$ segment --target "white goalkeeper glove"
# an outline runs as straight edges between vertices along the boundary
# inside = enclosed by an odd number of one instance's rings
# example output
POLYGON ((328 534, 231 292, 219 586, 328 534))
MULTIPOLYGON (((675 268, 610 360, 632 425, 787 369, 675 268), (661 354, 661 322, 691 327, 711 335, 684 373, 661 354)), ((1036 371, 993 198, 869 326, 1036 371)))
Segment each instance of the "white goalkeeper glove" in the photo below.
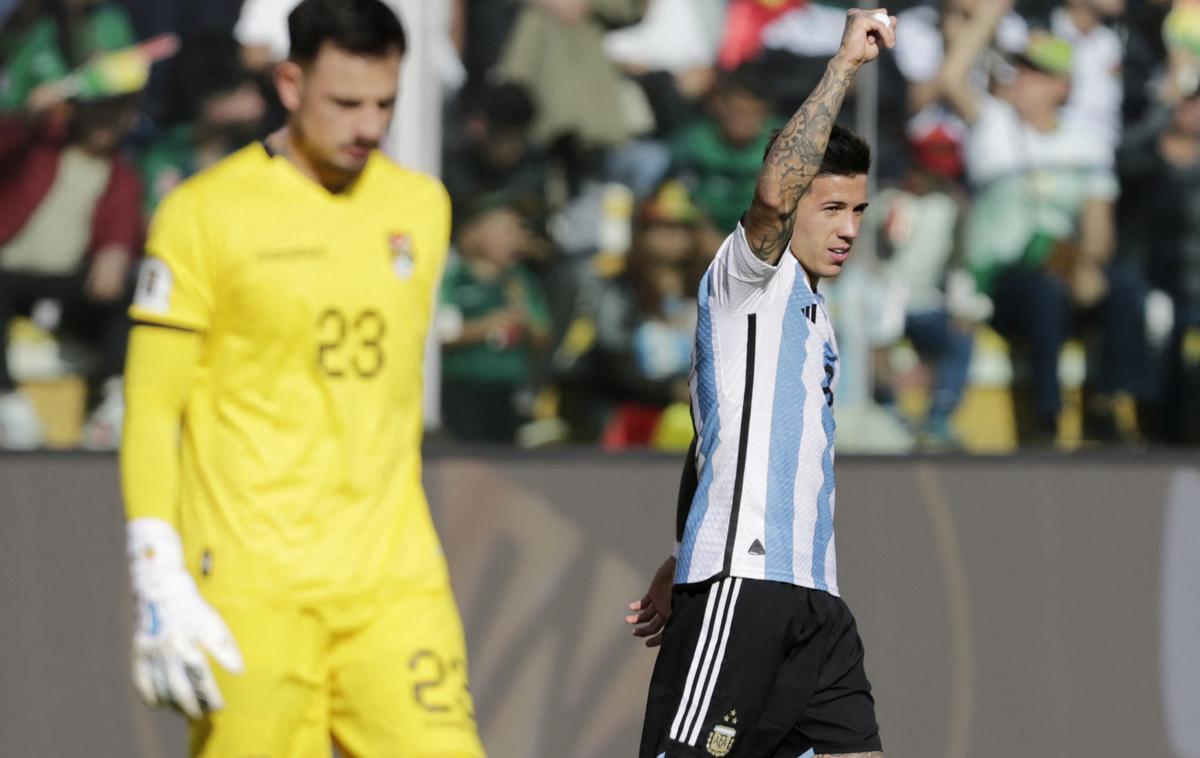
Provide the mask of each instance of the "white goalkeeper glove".
POLYGON ((223 707, 223 700, 217 687, 206 653, 231 673, 242 673, 243 660, 232 634, 217 612, 205 601, 184 564, 180 536, 168 522, 154 518, 138 518, 127 523, 127 544, 133 588, 137 603, 137 625, 133 640, 132 663, 133 683, 146 704, 176 706, 194 720, 223 707))

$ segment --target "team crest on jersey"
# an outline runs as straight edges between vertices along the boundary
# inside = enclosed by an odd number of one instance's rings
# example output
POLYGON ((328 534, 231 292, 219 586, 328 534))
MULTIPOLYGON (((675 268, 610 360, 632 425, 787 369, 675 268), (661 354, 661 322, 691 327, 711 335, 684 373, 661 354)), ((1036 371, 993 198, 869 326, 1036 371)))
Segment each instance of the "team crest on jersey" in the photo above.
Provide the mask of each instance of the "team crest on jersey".
POLYGON ((392 258, 392 266, 394 274, 402 280, 409 280, 415 268, 415 261, 412 249, 412 240, 411 235, 404 233, 392 233, 387 237, 392 258))
POLYGON ((730 752, 733 746, 736 734, 737 715, 736 710, 732 710, 722 719, 722 723, 715 725, 707 738, 706 747, 708 753, 716 758, 722 758, 730 752))

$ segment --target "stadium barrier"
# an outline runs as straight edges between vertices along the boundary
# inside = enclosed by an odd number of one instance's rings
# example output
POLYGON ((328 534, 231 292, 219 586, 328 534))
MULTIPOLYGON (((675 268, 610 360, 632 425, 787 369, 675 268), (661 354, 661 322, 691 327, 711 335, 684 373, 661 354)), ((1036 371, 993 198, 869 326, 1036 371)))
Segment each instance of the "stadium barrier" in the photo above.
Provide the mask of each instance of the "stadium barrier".
MULTIPOLYGON (((1098 455, 1068 457, 843 459, 839 464, 838 553, 843 594, 859 620, 888 758, 1036 758, 1045 755, 1200 757, 1200 477, 1195 457, 1098 455)), ((449 558, 469 640, 473 688, 484 742, 494 758, 566 757, 609 758, 635 755, 653 652, 641 647, 621 621, 626 601, 641 595, 653 569, 670 551, 679 460, 670 456, 618 456, 589 452, 529 454, 446 450, 429 455, 426 483, 449 558)), ((181 719, 140 706, 127 676, 132 602, 128 594, 115 460, 109 456, 51 455, 0 456, 0 755, 154 757, 183 755, 181 719)))

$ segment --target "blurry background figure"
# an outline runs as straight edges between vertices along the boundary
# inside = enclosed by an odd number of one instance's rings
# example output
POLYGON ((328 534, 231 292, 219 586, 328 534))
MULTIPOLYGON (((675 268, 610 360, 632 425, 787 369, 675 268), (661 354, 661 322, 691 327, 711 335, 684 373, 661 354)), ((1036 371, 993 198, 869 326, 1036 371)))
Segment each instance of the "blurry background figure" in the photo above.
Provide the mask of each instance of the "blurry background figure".
POLYGON ((762 70, 748 64, 735 71, 721 74, 707 104, 707 114, 677 135, 672 144, 674 162, 702 215, 701 226, 704 250, 710 256, 714 255, 722 240, 735 228, 743 210, 751 201, 765 150, 773 130, 783 123, 774 114, 762 80, 762 70))
POLYGON ((972 217, 968 227, 968 257, 980 287, 995 302, 993 324, 1005 338, 1022 340, 1030 349, 1033 409, 1028 436, 1048 444, 1056 439, 1062 400, 1058 373, 1059 353, 1082 316, 1102 324, 1098 368, 1087 410, 1097 426, 1095 435, 1134 442, 1138 435, 1132 403, 1145 378, 1146 354, 1143 329, 1144 293, 1137 271, 1115 257, 1113 205, 1118 189, 1104 137, 1075 121, 1058 117, 1071 86, 1072 54, 1068 43, 1044 33, 1032 36, 1024 53, 1016 59, 996 97, 981 95, 969 84, 969 72, 1004 14, 1006 2, 981 7, 948 52, 939 79, 944 95, 970 126, 967 147, 967 171, 973 194, 972 217))
POLYGON ((29 95, 27 112, 0 118, 0 447, 32 448, 43 442, 42 426, 28 399, 17 389, 7 363, 9 323, 14 316, 31 314, 45 330, 87 339, 96 353, 87 371, 94 409, 84 432, 85 446, 111 449, 118 444, 123 407, 120 379, 128 324, 124 311, 127 304, 130 266, 141 246, 141 188, 134 169, 117 152, 136 117, 133 100, 126 97, 78 103, 64 111, 53 84, 43 84, 29 95), (47 114, 68 114, 65 121, 47 114))
POLYGON ((64 79, 69 73, 97 53, 125 48, 135 43, 135 34, 127 13, 117 4, 100 0, 25 0, 13 13, 0 36, 0 59, 3 63, 3 72, 0 76, 0 110, 14 110, 23 107, 31 93, 40 85, 64 79))
POLYGON ((531 142, 530 133, 537 108, 526 88, 514 82, 484 82, 469 86, 454 105, 445 135, 442 177, 451 196, 453 208, 452 223, 456 233, 478 212, 501 196, 523 225, 522 259, 549 293, 548 307, 552 322, 562 322, 575 293, 575 271, 558 259, 548 237, 548 219, 561 197, 553 191, 551 160, 545 150, 531 142))
POLYGON ((686 419, 689 407, 688 379, 696 321, 696 293, 707 259, 699 254, 695 230, 698 214, 681 182, 667 181, 654 196, 640 206, 624 273, 601 281, 595 309, 596 341, 590 358, 590 389, 595 393, 592 419, 575 419, 598 432, 604 446, 611 449, 654 444, 666 409, 679 404, 686 419))
MULTIPOLYGON (((205 0, 199 3, 192 0, 117 0, 128 13, 139 38, 145 39, 164 33, 174 34, 182 40, 183 50, 188 51, 195 47, 208 48, 217 41, 224 46, 234 45, 232 33, 244 0, 205 0)), ((188 118, 195 107, 187 102, 188 94, 179 84, 182 66, 189 54, 154 66, 142 97, 141 107, 144 123, 139 126, 139 136, 155 127, 168 127, 188 118)), ((236 46, 232 57, 237 58, 236 46)))
MULTIPOLYGON (((875 381, 875 392, 884 401, 895 401, 910 416, 909 387, 917 377, 923 406, 916 427, 918 445, 931 450, 955 449, 959 443, 950 423, 966 389, 973 350, 975 321, 986 315, 987 301, 975 295, 974 286, 965 278, 960 240, 969 205, 964 186, 966 123, 944 99, 938 80, 949 45, 959 37, 984 0, 941 0, 906 10, 898 16, 905 32, 898 36, 895 57, 898 72, 906 86, 905 113, 901 126, 906 160, 897 186, 881 191, 870 213, 879 229, 880 251, 888 280, 901 286, 906 296, 903 332, 912 351, 892 350, 875 381), (933 376, 926 378, 918 369, 927 366, 933 376)), ((1010 10, 1000 21, 984 53, 971 65, 966 84, 981 98, 990 90, 990 65, 1001 52, 1023 51, 1028 39, 1028 25, 1018 13, 1010 10)))
POLYGON ((452 30, 467 77, 467 87, 476 87, 488 81, 490 73, 501 57, 516 19, 524 4, 515 2, 496 2, 492 0, 452 0, 454 8, 454 19, 452 30))
POLYGON ((537 110, 529 92, 521 85, 514 83, 484 83, 465 92, 464 117, 460 128, 451 130, 444 145, 443 179, 452 198, 455 228, 461 226, 467 210, 475 206, 486 196, 504 191, 529 218, 543 219, 546 212, 545 204, 549 166, 544 151, 530 143, 530 132, 537 110))
POLYGON ((145 149, 140 161, 145 190, 144 213, 148 220, 163 197, 182 181, 260 136, 266 111, 266 104, 255 77, 239 63, 236 45, 226 44, 192 45, 179 62, 179 112, 186 120, 164 132, 145 149))
POLYGON ((517 81, 528 87, 539 107, 533 133, 535 142, 545 145, 565 137, 576 140, 580 149, 605 148, 620 145, 637 133, 638 127, 626 103, 629 90, 614 64, 604 55, 603 36, 607 30, 637 23, 644 15, 647 0, 531 0, 522 9, 517 17, 498 69, 503 78, 517 81))
MULTIPOLYGON (((905 33, 898 35, 894 51, 896 64, 907 85, 907 118, 905 134, 917 171, 929 170, 953 180, 962 180, 964 159, 962 152, 966 134, 966 124, 942 98, 937 80, 949 42, 957 38, 984 0, 941 0, 935 5, 921 5, 904 12, 898 17, 905 33)), ((1024 18, 1011 10, 1001 20, 989 45, 989 52, 978 59, 969 72, 968 84, 981 95, 989 90, 989 63, 999 52, 1014 53, 1024 50, 1028 39, 1028 28, 1024 18)))
POLYGON ((1063 113, 1065 119, 1099 132, 1109 150, 1115 149, 1121 135, 1122 71, 1124 45, 1118 32, 1106 25, 1117 19, 1125 10, 1126 0, 1063 0, 1061 6, 1052 12, 1049 26, 1051 33, 1067 42, 1072 49, 1071 88, 1063 113))
POLYGON ((536 353, 546 348, 551 326, 541 285, 520 261, 532 243, 522 218, 505 194, 481 198, 456 233, 456 255, 448 262, 442 285, 435 329, 442 343, 442 419, 448 431, 461 441, 513 443, 515 434, 527 413, 517 405, 534 375, 536 353))
POLYGON ((1123 252, 1144 267, 1152 284, 1169 295, 1172 306, 1169 333, 1163 352, 1161 404, 1157 409, 1162 438, 1171 444, 1194 444, 1200 441, 1200 94, 1197 90, 1200 72, 1195 60, 1182 56, 1164 79, 1160 93, 1141 120, 1131 125, 1118 156, 1122 182, 1125 188, 1120 205, 1123 252))
POLYGON ((621 71, 640 85, 652 109, 655 123, 654 137, 667 140, 673 132, 693 119, 700 109, 700 101, 712 86, 719 36, 723 31, 719 13, 714 17, 714 0, 651 0, 644 21, 634 26, 609 32, 605 37, 604 48, 608 57, 617 64, 621 71))
MULTIPOLYGON (((744 64, 757 58, 763 47, 763 32, 769 25, 790 11, 808 6, 808 0, 730 0, 726 23, 726 32, 721 44, 719 59, 720 67, 726 70, 733 70, 744 64)), ((836 50, 837 40, 841 38, 840 27, 832 43, 831 51, 836 50)))
POLYGON ((1146 108, 1155 102, 1162 79, 1166 72, 1168 57, 1165 37, 1164 22, 1172 8, 1173 0, 1146 0, 1129 4, 1123 25, 1127 36, 1125 46, 1125 57, 1122 68, 1123 90, 1122 114, 1124 123, 1128 124, 1142 116, 1146 108))
MULTIPOLYGON (((564 211, 570 218, 562 223, 567 227, 594 227, 598 222, 605 182, 616 182, 628 187, 640 198, 650 193, 669 168, 670 156, 665 146, 652 138, 656 128, 653 109, 643 90, 633 81, 623 76, 617 65, 604 54, 604 35, 611 30, 628 27, 643 20, 648 0, 534 0, 523 7, 495 73, 501 78, 526 85, 538 106, 532 134, 535 143, 549 147, 562 167, 566 200, 564 211)), ((575 229, 564 229, 555 235, 560 247, 573 254, 594 252, 598 243, 594 236, 575 229)))
MULTIPOLYGON (((843 10, 835 5, 805 0, 798 2, 781 2, 777 0, 753 0, 760 5, 778 5, 783 12, 769 18, 760 31, 762 52, 768 54, 773 50, 783 50, 803 58, 826 58, 835 53, 840 40, 844 16, 843 10)), ((899 3, 888 8, 893 13, 902 11, 905 6, 899 3)), ((750 60, 759 60, 760 56, 756 55, 750 60)))
POLYGON ((904 334, 921 363, 927 365, 932 376, 927 388, 928 404, 916 426, 918 444, 929 450, 955 449, 960 445, 950 423, 966 389, 974 342, 974 325, 980 313, 972 295, 975 288, 960 266, 959 233, 965 199, 954 180, 918 163, 905 187, 883 190, 877 197, 869 218, 880 226, 880 253, 888 279, 901 287, 905 299, 904 334), (968 298, 958 294, 966 285, 968 298))

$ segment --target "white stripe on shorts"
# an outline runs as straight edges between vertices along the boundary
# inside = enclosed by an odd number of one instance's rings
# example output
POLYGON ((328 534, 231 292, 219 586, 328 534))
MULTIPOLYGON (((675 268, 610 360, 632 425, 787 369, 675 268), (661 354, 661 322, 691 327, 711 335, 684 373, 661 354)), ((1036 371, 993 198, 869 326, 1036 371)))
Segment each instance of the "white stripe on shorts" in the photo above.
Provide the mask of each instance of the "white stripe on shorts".
POLYGON ((697 733, 687 744, 694 744, 702 716, 711 698, 716 677, 719 672, 731 624, 733 607, 736 595, 741 583, 741 579, 726 578, 715 584, 709 594, 703 622, 686 679, 684 691, 669 735, 672 740, 685 742, 689 733, 697 733))
POLYGON ((703 699, 697 712, 693 728, 687 743, 692 746, 696 745, 704 719, 704 715, 708 712, 715 689, 715 685, 723 662, 733 620, 734 612, 743 580, 739 577, 734 580, 728 611, 725 617, 724 627, 720 634, 720 642, 712 672, 707 685, 703 699))
POLYGON ((690 698, 698 668, 706 645, 711 623, 720 584, 720 582, 709 591, 701 629, 694 651, 692 661, 687 675, 685 679, 685 688, 674 720, 669 733, 670 738, 678 741, 681 724, 690 698))

